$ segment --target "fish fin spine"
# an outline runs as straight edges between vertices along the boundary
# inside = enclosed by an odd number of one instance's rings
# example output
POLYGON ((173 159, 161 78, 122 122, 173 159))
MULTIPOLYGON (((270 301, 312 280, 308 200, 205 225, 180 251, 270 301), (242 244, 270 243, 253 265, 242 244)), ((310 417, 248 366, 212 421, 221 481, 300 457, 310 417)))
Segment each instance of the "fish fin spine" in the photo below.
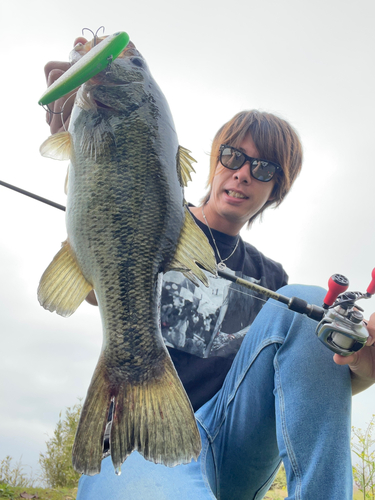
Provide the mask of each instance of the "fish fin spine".
POLYGON ((195 171, 192 165, 192 163, 197 161, 190 155, 189 150, 179 145, 176 158, 177 166, 177 170, 180 184, 182 187, 186 187, 188 182, 191 181, 191 173, 195 171))
POLYGON ((64 241, 61 248, 43 274, 40 281, 38 289, 38 300, 43 307, 51 312, 55 312, 60 315, 67 317, 74 313, 75 311, 93 288, 91 284, 85 279, 72 251, 68 241, 64 241))
POLYGON ((180 271, 197 286, 198 284, 197 278, 206 286, 208 286, 208 281, 206 276, 202 270, 197 264, 199 264, 212 274, 217 276, 217 267, 214 252, 206 236, 194 221, 193 216, 185 205, 185 218, 183 226, 180 233, 175 254, 171 262, 168 267, 167 271, 172 270, 180 271))

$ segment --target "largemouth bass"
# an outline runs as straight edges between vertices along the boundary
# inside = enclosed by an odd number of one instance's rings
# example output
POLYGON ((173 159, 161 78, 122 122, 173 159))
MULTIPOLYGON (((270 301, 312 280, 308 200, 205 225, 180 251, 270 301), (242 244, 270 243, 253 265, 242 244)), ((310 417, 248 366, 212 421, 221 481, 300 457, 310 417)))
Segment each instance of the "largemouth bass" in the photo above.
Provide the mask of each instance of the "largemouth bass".
MULTIPOLYGON (((67 208, 66 213, 67 239, 41 278, 37 296, 43 307, 64 316, 70 316, 93 288, 97 297, 103 328, 103 347, 83 407, 73 449, 73 466, 80 474, 93 475, 100 472, 103 449, 103 439, 112 400, 114 409, 110 440, 110 453, 116 471, 133 450, 138 450, 146 459, 169 466, 189 462, 199 456, 201 445, 193 411, 164 344, 159 324, 162 273, 176 268, 195 282, 199 280, 208 285, 206 276, 196 263, 215 274, 216 265, 212 248, 185 206, 183 188, 190 176, 192 160, 187 151, 179 146, 171 114, 165 98, 151 75, 144 59, 131 41, 121 55, 106 69, 84 84, 78 91, 68 131, 51 136, 41 147, 41 155, 56 159, 70 159, 67 186, 67 208)), ((91 48, 89 43, 74 51, 72 59, 77 59, 91 48)))

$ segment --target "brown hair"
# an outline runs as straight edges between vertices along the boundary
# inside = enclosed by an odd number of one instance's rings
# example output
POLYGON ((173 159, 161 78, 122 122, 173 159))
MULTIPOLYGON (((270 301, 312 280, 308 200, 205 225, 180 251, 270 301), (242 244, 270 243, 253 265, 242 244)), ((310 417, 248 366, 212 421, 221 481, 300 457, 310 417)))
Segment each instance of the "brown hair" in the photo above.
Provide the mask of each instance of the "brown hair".
POLYGON ((273 199, 268 200, 264 205, 249 221, 248 226, 270 205, 279 206, 289 191, 301 169, 303 156, 301 143, 295 130, 284 120, 272 114, 255 110, 239 112, 229 121, 221 127, 215 136, 212 145, 210 159, 210 171, 207 186, 209 190, 202 200, 202 204, 206 203, 210 197, 212 184, 219 159, 219 149, 221 144, 227 144, 238 148, 246 136, 250 134, 261 158, 278 163, 282 169, 282 173, 276 174, 276 181, 271 195, 273 199))

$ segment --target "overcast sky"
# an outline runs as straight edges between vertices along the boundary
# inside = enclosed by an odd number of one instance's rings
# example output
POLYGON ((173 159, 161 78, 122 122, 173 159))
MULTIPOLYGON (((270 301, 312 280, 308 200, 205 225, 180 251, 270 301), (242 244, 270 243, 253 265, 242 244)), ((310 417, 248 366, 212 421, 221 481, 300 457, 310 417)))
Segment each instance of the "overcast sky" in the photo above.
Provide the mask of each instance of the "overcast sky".
MULTIPOLYGON (((273 259, 283 263, 291 282, 326 286, 329 276, 335 273, 345 274, 351 282, 351 289, 363 291, 367 288, 375 261, 374 203, 375 66, 374 0, 256 0, 224 2, 220 0, 178 2, 170 0, 126 2, 79 2, 68 0, 58 4, 48 0, 30 1, 1 2, 0 11, 2 22, 0 38, 2 119, 0 179, 65 205, 63 187, 67 164, 40 157, 39 147, 49 134, 44 112, 37 103, 45 88, 43 66, 49 60, 67 60, 74 41, 85 27, 95 30, 104 24, 108 35, 120 30, 126 31, 146 59, 153 74, 166 96, 173 114, 180 144, 190 149, 197 160, 196 173, 187 192, 187 200, 197 203, 204 192, 211 141, 218 128, 240 110, 256 108, 275 113, 291 122, 301 135, 305 154, 303 172, 282 206, 265 214, 263 222, 242 233, 243 237, 273 259)), ((40 277, 66 237, 64 213, 6 189, 0 186, 0 329, 1 335, 0 460, 9 454, 38 470, 39 452, 45 451, 45 440, 52 434, 61 411, 84 397, 100 351, 102 336, 98 309, 84 303, 71 318, 65 319, 42 309, 35 296, 40 277)), ((353 399, 353 426, 364 426, 375 412, 375 387, 353 399)), ((364 304, 367 317, 375 310, 374 299, 364 304)))

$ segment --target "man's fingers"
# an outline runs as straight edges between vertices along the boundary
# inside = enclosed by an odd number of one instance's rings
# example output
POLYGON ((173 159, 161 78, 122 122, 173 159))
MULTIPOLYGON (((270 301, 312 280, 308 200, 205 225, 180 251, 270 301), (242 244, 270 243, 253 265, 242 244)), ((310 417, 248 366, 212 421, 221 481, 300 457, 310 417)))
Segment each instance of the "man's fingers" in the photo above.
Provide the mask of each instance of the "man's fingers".
POLYGON ((71 67, 71 64, 68 62, 50 61, 45 65, 44 70, 47 83, 48 86, 51 85, 54 81, 71 67), (57 74, 59 71, 58 76, 57 76, 52 79, 51 78, 51 74, 57 74))
POLYGON ((87 39, 83 37, 79 37, 75 39, 73 47, 74 45, 74 47, 79 43, 83 44, 87 43, 87 39))
POLYGON ((342 356, 338 355, 340 354, 335 354, 333 358, 335 363, 339 365, 355 364, 357 361, 357 357, 358 359, 357 353, 355 353, 351 355, 346 357, 342 356))

